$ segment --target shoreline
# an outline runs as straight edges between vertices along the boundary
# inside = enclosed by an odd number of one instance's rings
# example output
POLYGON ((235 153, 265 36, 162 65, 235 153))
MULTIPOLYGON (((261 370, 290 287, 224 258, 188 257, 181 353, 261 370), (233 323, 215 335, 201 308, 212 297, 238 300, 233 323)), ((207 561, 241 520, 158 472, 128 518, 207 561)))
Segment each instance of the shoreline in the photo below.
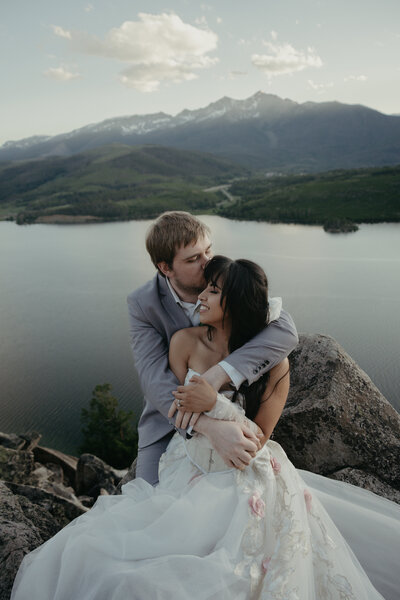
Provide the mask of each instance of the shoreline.
MULTIPOLYGON (((157 218, 158 214, 149 215, 136 218, 113 218, 101 217, 93 215, 65 215, 61 213, 53 215, 40 215, 33 221, 18 222, 17 215, 11 215, 0 217, 0 222, 12 222, 18 225, 53 224, 64 225, 69 225, 97 223, 117 223, 122 222, 151 220, 157 218)), ((233 218, 218 212, 208 211, 202 211, 192 211, 192 214, 211 215, 227 219, 231 221, 263 223, 287 225, 299 225, 321 227, 328 233, 335 234, 356 232, 360 225, 370 225, 388 223, 399 223, 400 219, 390 220, 385 219, 381 220, 378 219, 355 222, 351 222, 352 227, 348 228, 348 220, 342 230, 340 227, 334 228, 326 227, 327 222, 320 222, 289 220, 266 220, 259 218, 248 219, 242 218, 233 218)))

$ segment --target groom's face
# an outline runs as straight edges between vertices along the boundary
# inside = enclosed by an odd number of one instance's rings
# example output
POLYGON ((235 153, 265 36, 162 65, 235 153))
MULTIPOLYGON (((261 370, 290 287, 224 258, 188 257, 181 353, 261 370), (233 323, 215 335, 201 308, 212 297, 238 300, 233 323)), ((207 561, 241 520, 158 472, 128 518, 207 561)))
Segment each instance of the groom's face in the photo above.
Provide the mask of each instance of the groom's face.
POLYGON ((177 251, 172 264, 172 268, 163 269, 164 274, 168 277, 176 289, 197 295, 205 287, 204 272, 205 265, 212 256, 211 243, 209 238, 206 236, 198 239, 196 242, 190 243, 186 246, 181 246, 177 251))

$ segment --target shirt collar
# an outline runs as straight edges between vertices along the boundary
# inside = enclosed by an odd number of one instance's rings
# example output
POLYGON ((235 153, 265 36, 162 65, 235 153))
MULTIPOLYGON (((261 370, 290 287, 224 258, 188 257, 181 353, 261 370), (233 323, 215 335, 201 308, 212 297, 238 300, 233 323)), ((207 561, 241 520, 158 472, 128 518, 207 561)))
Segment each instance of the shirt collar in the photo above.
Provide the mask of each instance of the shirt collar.
POLYGON ((200 304, 200 300, 199 300, 195 303, 186 302, 180 299, 170 282, 168 277, 166 277, 166 282, 169 289, 176 303, 182 307, 186 307, 191 306, 195 308, 200 304))

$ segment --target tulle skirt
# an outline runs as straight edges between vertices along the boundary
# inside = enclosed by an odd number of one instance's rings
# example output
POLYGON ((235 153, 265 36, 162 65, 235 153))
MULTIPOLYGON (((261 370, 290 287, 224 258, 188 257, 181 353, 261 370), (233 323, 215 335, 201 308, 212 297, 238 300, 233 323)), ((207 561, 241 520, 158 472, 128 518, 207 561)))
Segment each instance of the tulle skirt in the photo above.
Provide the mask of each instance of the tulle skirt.
POLYGON ((175 435, 161 461, 159 485, 154 488, 140 478, 123 486, 121 496, 101 496, 89 512, 77 518, 55 536, 24 558, 13 587, 11 600, 188 600, 254 600, 397 600, 400 587, 400 506, 354 486, 295 469, 279 444, 270 440, 244 472, 231 470, 203 475, 188 459, 182 438, 175 435))

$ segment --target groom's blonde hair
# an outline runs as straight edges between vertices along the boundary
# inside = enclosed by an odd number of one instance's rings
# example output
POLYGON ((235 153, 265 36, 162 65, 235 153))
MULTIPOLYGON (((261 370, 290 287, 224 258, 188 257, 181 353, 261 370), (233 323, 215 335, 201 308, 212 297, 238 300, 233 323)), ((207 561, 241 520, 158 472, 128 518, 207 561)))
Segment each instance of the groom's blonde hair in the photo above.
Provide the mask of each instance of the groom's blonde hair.
POLYGON ((156 219, 147 232, 146 239, 146 248, 154 265, 158 269, 158 263, 166 262, 171 269, 174 258, 179 248, 195 242, 200 239, 210 234, 210 229, 196 217, 187 212, 181 211, 169 211, 162 214, 156 219))

